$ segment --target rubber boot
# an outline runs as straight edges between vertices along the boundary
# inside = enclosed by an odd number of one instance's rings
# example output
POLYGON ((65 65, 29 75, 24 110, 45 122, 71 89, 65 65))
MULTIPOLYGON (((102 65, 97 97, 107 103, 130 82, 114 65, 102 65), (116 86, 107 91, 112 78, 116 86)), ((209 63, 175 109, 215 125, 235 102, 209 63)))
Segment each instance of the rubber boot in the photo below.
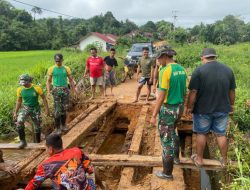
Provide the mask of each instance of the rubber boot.
POLYGON ((41 139, 41 133, 39 132, 37 133, 35 133, 35 143, 40 143, 41 139))
POLYGON ((158 171, 156 172, 156 176, 162 179, 171 180, 173 180, 173 176, 172 174, 173 170, 174 160, 173 158, 166 158, 162 157, 163 165, 163 171, 158 171))
POLYGON ((55 133, 58 133, 56 134, 61 135, 61 131, 60 127, 61 119, 60 117, 56 117, 55 120, 55 133))
POLYGON ((18 129, 18 132, 20 141, 20 145, 17 147, 20 149, 22 149, 26 147, 27 145, 27 143, 25 137, 25 133, 24 128, 20 128, 22 129, 18 129))
POLYGON ((62 115, 61 116, 61 130, 64 134, 65 133, 69 130, 68 129, 66 126, 66 114, 62 115))
POLYGON ((163 172, 168 176, 171 178, 173 178, 172 171, 173 173, 174 160, 175 159, 170 157, 168 158, 163 158, 163 168, 164 168, 163 172))
POLYGON ((174 160, 174 164, 178 165, 179 164, 180 164, 179 154, 180 140, 178 135, 175 140, 175 144, 174 157, 175 155, 174 160))

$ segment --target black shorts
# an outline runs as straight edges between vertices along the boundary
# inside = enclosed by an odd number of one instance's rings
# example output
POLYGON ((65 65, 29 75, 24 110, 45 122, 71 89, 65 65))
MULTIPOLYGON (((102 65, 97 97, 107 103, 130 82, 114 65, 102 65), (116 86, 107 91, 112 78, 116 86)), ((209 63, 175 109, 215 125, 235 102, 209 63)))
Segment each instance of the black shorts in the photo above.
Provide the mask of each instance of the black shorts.
POLYGON ((151 83, 150 82, 150 78, 141 77, 139 81, 139 84, 145 85, 147 82, 147 85, 151 86, 153 84, 151 83))

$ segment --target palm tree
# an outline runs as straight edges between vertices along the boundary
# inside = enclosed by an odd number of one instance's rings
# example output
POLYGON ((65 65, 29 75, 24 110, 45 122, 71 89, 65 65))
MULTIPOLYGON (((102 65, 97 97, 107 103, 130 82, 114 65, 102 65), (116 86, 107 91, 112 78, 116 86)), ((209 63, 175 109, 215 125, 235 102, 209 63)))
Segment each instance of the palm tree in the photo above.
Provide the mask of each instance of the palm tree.
POLYGON ((34 14, 34 22, 35 20, 35 16, 36 14, 41 15, 42 13, 42 9, 38 7, 34 6, 31 10, 34 14))

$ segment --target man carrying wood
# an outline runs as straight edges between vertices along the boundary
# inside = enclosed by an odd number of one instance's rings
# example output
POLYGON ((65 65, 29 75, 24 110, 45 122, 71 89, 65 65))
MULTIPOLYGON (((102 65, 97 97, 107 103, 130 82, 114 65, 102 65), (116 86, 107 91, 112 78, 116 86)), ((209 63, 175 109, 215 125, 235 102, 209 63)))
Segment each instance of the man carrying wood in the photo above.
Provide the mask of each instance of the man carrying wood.
POLYGON ((55 54, 54 59, 55 61, 55 65, 49 68, 48 71, 48 77, 46 86, 47 86, 48 97, 50 97, 51 92, 52 93, 54 101, 54 107, 55 111, 54 115, 55 119, 55 124, 56 132, 61 135, 61 132, 67 132, 66 121, 66 114, 68 109, 69 103, 69 96, 70 92, 68 84, 68 79, 72 90, 75 95, 77 94, 73 78, 71 74, 71 71, 69 67, 62 65, 63 61, 63 55, 61 54, 55 54), (52 85, 52 92, 51 89, 51 83, 52 85))
POLYGON ((18 134, 19 134, 20 142, 19 148, 21 149, 27 146, 27 143, 25 137, 25 129, 24 124, 26 120, 27 120, 29 116, 32 120, 35 128, 35 138, 34 142, 36 143, 40 143, 41 129, 41 117, 40 106, 38 101, 38 97, 41 96, 46 110, 46 114, 49 115, 49 110, 47 101, 43 91, 40 86, 33 85, 32 82, 32 76, 31 78, 28 74, 24 74, 20 76, 19 83, 22 86, 17 89, 17 96, 16 107, 13 115, 13 119, 18 121, 16 123, 18 134))
POLYGON ((92 179, 86 175, 94 175, 94 168, 89 159, 87 155, 86 155, 78 148, 63 149, 63 145, 62 138, 57 134, 53 133, 46 137, 46 149, 50 157, 44 161, 39 165, 36 173, 32 180, 28 184, 24 190, 33 190, 38 189, 41 184, 48 178, 52 180, 53 186, 55 190, 60 189, 67 189, 90 190, 95 190, 96 188, 93 179, 92 179))
POLYGON ((162 158, 163 162, 163 171, 157 171, 156 174, 157 177, 168 180, 172 180, 173 178, 172 171, 173 173, 174 158, 176 153, 176 149, 178 149, 178 138, 175 131, 177 122, 181 115, 183 111, 183 105, 186 93, 186 88, 187 76, 184 68, 178 64, 174 62, 173 57, 176 53, 172 48, 167 48, 160 51, 156 57, 162 67, 159 73, 159 92, 157 100, 150 123, 155 126, 156 124, 156 118, 159 113, 158 124, 158 128, 160 135, 161 142, 163 150, 162 158))

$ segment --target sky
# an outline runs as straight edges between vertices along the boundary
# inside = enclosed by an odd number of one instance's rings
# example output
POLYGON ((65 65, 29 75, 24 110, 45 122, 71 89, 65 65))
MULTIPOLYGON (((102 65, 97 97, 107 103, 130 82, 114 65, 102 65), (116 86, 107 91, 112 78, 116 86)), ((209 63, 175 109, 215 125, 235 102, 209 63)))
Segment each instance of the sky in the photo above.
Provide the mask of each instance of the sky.
MULTIPOLYGON (((250 0, 175 0, 20 0, 20 1, 43 8, 73 16, 77 18, 82 18, 87 19, 97 15, 104 14, 108 11, 111 11, 118 21, 129 19, 139 25, 142 25, 151 20, 155 22, 161 20, 165 20, 170 22, 174 22, 173 16, 176 15, 177 17, 175 22, 176 26, 181 26, 187 28, 202 23, 209 24, 214 22, 217 20, 222 20, 225 16, 230 14, 238 16, 246 22, 250 21, 250 0)), ((26 9, 29 13, 32 7, 16 2, 13 0, 7 0, 18 9, 26 9)), ((44 11, 40 17, 57 17, 60 15, 44 11)))

